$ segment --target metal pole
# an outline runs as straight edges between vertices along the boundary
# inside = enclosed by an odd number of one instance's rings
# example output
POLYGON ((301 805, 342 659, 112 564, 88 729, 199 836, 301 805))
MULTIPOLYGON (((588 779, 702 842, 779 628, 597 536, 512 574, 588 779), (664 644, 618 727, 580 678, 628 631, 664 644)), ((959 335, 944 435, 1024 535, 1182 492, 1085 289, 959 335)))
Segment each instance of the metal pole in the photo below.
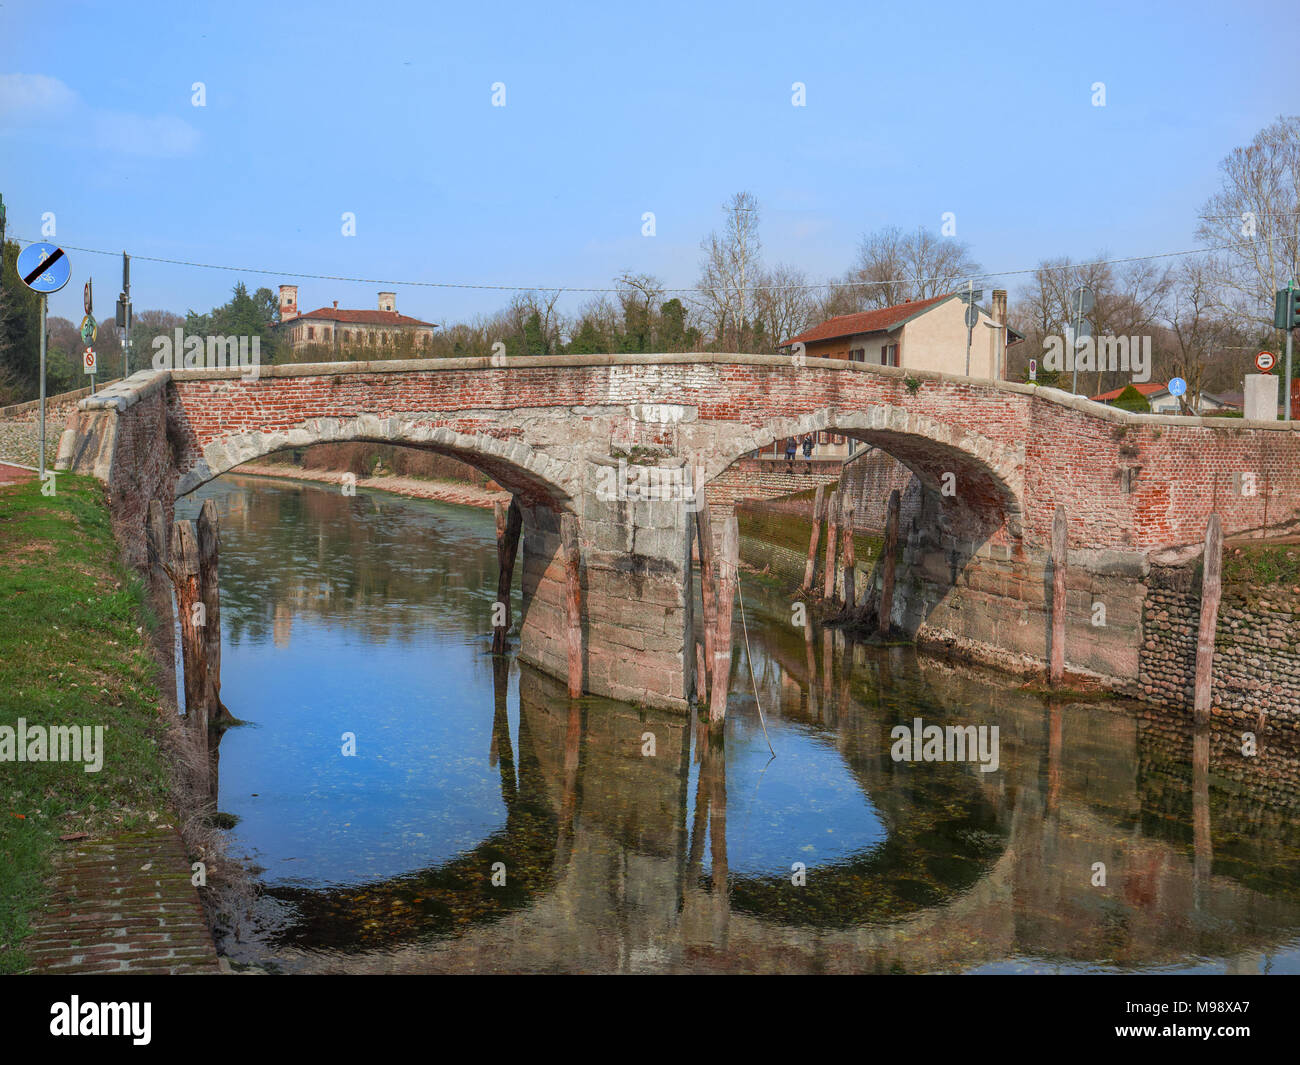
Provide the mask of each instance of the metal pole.
POLYGON ((1286 341, 1285 369, 1284 386, 1284 421, 1292 421, 1291 379, 1292 375, 1292 347, 1293 329, 1288 327, 1286 341))
POLYGON ((45 478, 46 442, 45 408, 46 390, 46 371, 47 297, 43 292, 40 298, 41 312, 39 370, 39 394, 40 398, 39 431, 40 438, 38 467, 40 480, 43 486, 45 478))
POLYGON ((1073 318, 1072 333, 1070 340, 1070 350, 1071 362, 1073 370, 1072 393, 1077 395, 1078 368, 1077 364, 1078 354, 1078 344, 1079 320, 1081 316, 1082 286, 1080 286, 1076 301, 1076 312, 1073 318))
POLYGON ((965 376, 970 377, 970 357, 973 328, 970 323, 971 309, 974 305, 973 294, 973 280, 968 280, 967 319, 968 333, 968 337, 966 353, 966 367, 965 376))

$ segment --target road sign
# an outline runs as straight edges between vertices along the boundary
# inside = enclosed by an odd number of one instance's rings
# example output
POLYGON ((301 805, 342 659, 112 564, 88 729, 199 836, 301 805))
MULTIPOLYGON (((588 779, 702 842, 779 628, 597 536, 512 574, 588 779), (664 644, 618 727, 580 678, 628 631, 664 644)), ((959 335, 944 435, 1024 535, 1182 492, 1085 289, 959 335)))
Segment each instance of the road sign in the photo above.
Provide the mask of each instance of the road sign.
POLYGON ((1175 397, 1180 397, 1187 392, 1187 384, 1183 379, 1175 377, 1169 381, 1167 387, 1170 394, 1175 397))
POLYGON ((1073 314, 1080 317, 1089 314, 1095 305, 1095 293, 1089 286, 1081 286, 1072 293, 1070 300, 1070 309, 1073 314))
POLYGON ((1272 369, 1276 366, 1277 359, 1273 352, 1266 351, 1261 351, 1256 355, 1255 364, 1257 369, 1264 373, 1270 373, 1272 369))
POLYGON ((965 312, 965 321, 969 329, 973 329, 978 324, 980 313, 979 307, 972 302, 967 308, 965 312))
POLYGON ((87 314, 83 319, 80 325, 79 330, 83 343, 89 346, 93 343, 97 336, 97 323, 91 314, 87 314))
POLYGON ((84 373, 92 375, 96 374, 97 370, 97 357, 93 347, 85 347, 83 355, 83 369, 84 373))
POLYGON ((70 277, 70 262, 62 249, 50 243, 38 242, 28 246, 19 253, 16 264, 18 276, 27 286, 38 293, 49 294, 58 291, 66 285, 70 277))
POLYGON ((1036 382, 1037 364, 1037 360, 1032 358, 1029 361, 1028 375, 1031 382, 1036 382))

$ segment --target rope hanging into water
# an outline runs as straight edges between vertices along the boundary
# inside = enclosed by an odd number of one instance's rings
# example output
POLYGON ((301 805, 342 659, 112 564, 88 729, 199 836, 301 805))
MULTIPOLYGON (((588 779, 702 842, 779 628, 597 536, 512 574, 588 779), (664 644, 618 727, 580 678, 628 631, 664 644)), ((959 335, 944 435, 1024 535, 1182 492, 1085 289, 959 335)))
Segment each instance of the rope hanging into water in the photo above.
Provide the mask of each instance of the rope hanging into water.
POLYGON ((749 642, 739 570, 737 566, 736 584, 746 648, 747 665, 751 678, 755 700, 764 734, 770 752, 775 758, 775 752, 771 744, 767 729, 755 678, 752 661, 752 653, 749 642))

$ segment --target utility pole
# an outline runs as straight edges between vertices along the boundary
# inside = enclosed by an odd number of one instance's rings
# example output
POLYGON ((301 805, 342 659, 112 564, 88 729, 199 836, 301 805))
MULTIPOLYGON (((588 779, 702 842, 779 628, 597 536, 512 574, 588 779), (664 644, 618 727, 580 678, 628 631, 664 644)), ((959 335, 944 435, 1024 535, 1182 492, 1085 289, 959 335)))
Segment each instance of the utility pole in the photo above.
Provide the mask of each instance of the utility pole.
POLYGON ((129 255, 123 251, 123 270, 122 291, 117 304, 116 313, 116 324, 123 329, 123 379, 130 375, 130 356, 132 316, 131 311, 129 263, 129 255))

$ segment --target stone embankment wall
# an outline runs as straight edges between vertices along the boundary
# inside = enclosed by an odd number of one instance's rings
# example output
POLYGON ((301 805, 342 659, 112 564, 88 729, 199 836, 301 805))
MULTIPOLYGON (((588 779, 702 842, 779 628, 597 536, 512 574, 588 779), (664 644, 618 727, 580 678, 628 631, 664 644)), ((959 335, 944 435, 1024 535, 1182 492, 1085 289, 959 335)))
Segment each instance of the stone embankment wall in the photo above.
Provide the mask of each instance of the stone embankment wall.
MULTIPOLYGON (((1225 581, 1216 631, 1213 682, 1214 724, 1238 738, 1243 731, 1274 730, 1288 744, 1300 743, 1300 588, 1282 584, 1262 589, 1256 585, 1225 581)), ((1147 595, 1139 678, 1133 694, 1191 712, 1200 613, 1201 571, 1196 562, 1182 566, 1153 566, 1146 581, 1147 595)))

